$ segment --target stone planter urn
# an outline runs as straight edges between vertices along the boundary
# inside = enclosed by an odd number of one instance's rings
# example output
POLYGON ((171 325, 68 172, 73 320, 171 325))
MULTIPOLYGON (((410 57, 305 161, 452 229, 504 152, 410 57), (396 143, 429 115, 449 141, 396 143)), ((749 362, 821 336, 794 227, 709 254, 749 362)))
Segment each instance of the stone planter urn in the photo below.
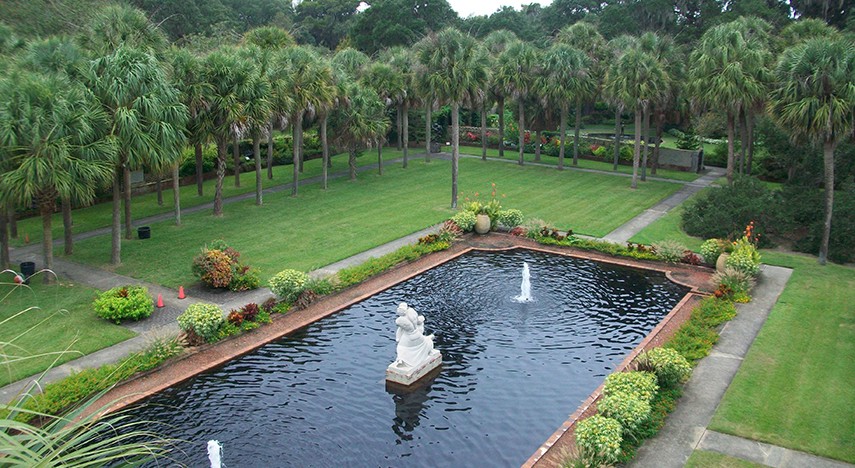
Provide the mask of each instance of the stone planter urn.
POLYGON ((476 233, 481 234, 485 234, 489 232, 491 227, 491 222, 489 216, 485 214, 477 214, 476 217, 476 221, 474 229, 476 233))
POLYGON ((727 259, 728 258, 730 254, 728 253, 724 253, 720 254, 716 261, 715 265, 716 269, 717 272, 722 273, 724 272, 726 265, 725 266, 727 259))

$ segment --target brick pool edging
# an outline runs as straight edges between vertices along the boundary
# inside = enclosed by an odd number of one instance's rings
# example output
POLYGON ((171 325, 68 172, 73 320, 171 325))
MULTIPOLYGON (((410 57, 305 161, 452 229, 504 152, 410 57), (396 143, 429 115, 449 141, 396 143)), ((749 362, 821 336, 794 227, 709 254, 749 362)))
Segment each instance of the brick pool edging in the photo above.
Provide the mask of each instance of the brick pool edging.
MULTIPOLYGON (((318 300, 305 309, 274 317, 273 323, 220 342, 196 348, 154 370, 137 376, 116 386, 103 395, 90 407, 103 413, 114 412, 191 378, 204 371, 214 368, 342 310, 349 306, 473 250, 500 251, 520 248, 664 273, 671 281, 690 288, 690 292, 617 368, 624 369, 644 346, 663 341, 658 339, 668 327, 672 335, 678 325, 672 326, 677 320, 681 324, 689 315, 691 308, 679 307, 691 296, 706 293, 712 271, 705 268, 613 257, 602 253, 559 246, 541 245, 529 239, 498 233, 483 236, 467 235, 446 250, 430 254, 413 261, 398 265, 389 270, 352 287, 318 300)), ((529 460, 524 467, 536 463, 541 466, 553 458, 552 451, 573 443, 572 438, 567 438, 568 431, 600 395, 602 384, 529 460)))

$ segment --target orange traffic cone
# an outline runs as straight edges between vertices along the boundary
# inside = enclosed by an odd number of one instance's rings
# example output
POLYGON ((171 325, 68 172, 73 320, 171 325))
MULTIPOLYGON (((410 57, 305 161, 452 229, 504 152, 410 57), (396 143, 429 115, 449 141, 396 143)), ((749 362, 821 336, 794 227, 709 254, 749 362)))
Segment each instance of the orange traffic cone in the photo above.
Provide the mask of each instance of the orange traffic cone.
POLYGON ((157 301, 157 306, 158 308, 162 308, 165 306, 164 303, 163 299, 162 294, 158 294, 157 301))
POLYGON ((29 238, 28 233, 25 233, 24 238, 24 242, 25 244, 29 244, 29 238))
POLYGON ((186 296, 184 290, 183 286, 180 286, 179 288, 178 295, 178 299, 185 299, 186 296))

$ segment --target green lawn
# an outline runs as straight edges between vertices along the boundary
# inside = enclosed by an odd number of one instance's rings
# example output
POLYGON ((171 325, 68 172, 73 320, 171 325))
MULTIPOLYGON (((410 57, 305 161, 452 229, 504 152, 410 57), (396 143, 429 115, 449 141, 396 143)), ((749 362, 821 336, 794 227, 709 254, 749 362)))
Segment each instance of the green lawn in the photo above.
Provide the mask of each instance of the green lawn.
POLYGON ((683 209, 683 204, 666 213, 665 215, 631 238, 629 242, 648 244, 664 240, 673 240, 683 244, 687 248, 696 252, 700 251, 700 246, 704 240, 700 238, 691 236, 685 233, 680 227, 680 223, 683 209))
POLYGON ((5 321, 0 328, 0 346, 8 364, 0 368, 0 387, 40 372, 54 365, 63 363, 130 338, 136 334, 132 331, 99 318, 90 307, 99 291, 79 284, 44 285, 39 277, 34 278, 29 288, 7 284, 10 278, 3 276, 4 283, 0 284, 0 321, 5 321), (27 358, 16 362, 8 362, 14 356, 27 358))
MULTIPOLYGON (((700 177, 696 173, 664 169, 659 169, 655 177, 685 181, 692 181, 700 177)), ((595 161, 583 159, 579 159, 577 167, 587 169, 592 169, 613 172, 613 166, 612 162, 595 161)), ((482 152, 481 147, 465 146, 461 145, 460 150, 462 154, 481 156, 482 152)), ((553 156, 542 154, 540 163, 545 164, 554 165, 558 165, 558 158, 553 156)), ((504 160, 518 161, 518 154, 517 150, 507 149, 505 151, 504 160)), ((568 147, 565 156, 565 167, 572 168, 572 147, 568 147)), ((619 165, 617 172, 627 174, 632 174, 632 166, 619 165)), ((488 158, 499 158, 499 153, 497 149, 487 148, 487 154, 488 158)), ((535 155, 532 153, 524 153, 524 161, 529 162, 534 162, 535 155)), ((444 151, 451 152, 450 147, 444 147, 444 151)), ((648 170, 648 175, 652 175, 648 170)))
POLYGON ((725 455, 715 452, 699 450, 695 450, 685 464, 685 468, 760 468, 765 466, 725 455))
MULTIPOLYGON (((110 226, 112 221, 112 203, 109 201, 73 211, 74 233, 80 233, 110 226)), ((156 202, 156 193, 134 196, 131 203, 133 220, 159 214, 173 212, 171 182, 168 190, 164 185, 163 196, 164 204, 160 207, 156 202)), ((180 206, 185 209, 213 201, 216 179, 204 181, 203 197, 198 196, 195 184, 180 187, 180 206)), ((18 221, 18 239, 11 241, 13 248, 24 244, 25 234, 29 237, 29 243, 40 243, 42 236, 42 222, 39 216, 18 221)), ((234 187, 234 176, 226 176, 223 188, 223 196, 228 197, 246 193, 255 193, 255 171, 240 174, 241 187, 234 187)), ((264 188, 290 183, 293 179, 293 165, 274 166, 274 179, 268 179, 264 169, 263 184, 264 188)), ((300 175, 301 180, 322 175, 322 163, 319 158, 304 162, 304 172, 300 175)), ((52 220, 52 230, 54 239, 62 239, 63 229, 61 213, 56 213, 52 220)), ((333 156, 333 172, 347 171, 347 158, 344 154, 333 156)), ((383 151, 384 159, 391 159, 401 157, 401 152, 392 148, 388 148, 383 151)), ((360 160, 361 165, 376 161, 376 151, 366 153, 360 160)))
MULTIPOLYGON (((764 250, 760 253, 764 263, 794 268, 793 274, 745 359, 711 423, 709 429, 855 463, 855 413, 852 409, 855 393, 855 310, 855 268, 838 265, 819 266, 815 256, 764 250)), ((680 230, 676 210, 641 232, 634 238, 645 242, 668 238, 684 241, 691 239, 680 230)))
MULTIPOLYGON (((304 186, 298 198, 282 193, 266 197, 264 207, 255 206, 252 200, 225 205, 223 218, 214 218, 207 212, 186 216, 180 228, 167 221, 152 226, 152 240, 123 240, 122 256, 123 264, 115 269, 119 273, 172 287, 195 282, 190 270, 192 259, 203 245, 213 239, 223 238, 241 252, 244 262, 260 268, 263 280, 287 267, 310 271, 437 223, 450 216, 450 162, 435 159, 429 164, 415 158, 409 168, 388 167, 384 176, 361 174, 356 182, 337 180, 332 182, 328 191, 321 190, 317 184, 304 186)), ((596 236, 604 235, 678 189, 678 183, 648 182, 631 191, 627 178, 530 166, 521 167, 501 162, 464 159, 460 161, 461 198, 489 193, 491 182, 496 182, 504 206, 521 209, 529 217, 541 218, 562 228, 596 236)), ((106 268, 110 253, 108 237, 102 236, 77 243, 72 259, 106 268)))
POLYGON ((729 388, 710 425, 711 429, 844 461, 855 463, 855 412, 852 408, 855 397, 855 310, 855 269, 838 265, 818 266, 815 257, 763 251, 763 262, 795 268, 790 281, 772 311, 729 388))

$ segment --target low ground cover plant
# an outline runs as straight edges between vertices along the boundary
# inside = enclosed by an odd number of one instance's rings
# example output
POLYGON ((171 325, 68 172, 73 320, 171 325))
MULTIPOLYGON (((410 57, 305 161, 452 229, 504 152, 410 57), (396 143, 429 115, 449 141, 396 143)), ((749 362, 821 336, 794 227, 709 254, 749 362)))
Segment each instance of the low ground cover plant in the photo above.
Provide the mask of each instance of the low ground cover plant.
POLYGON ((138 286, 120 286, 101 293, 93 303, 93 308, 100 317, 114 322, 118 324, 123 320, 140 320, 149 317, 154 309, 154 303, 146 287, 138 286))

